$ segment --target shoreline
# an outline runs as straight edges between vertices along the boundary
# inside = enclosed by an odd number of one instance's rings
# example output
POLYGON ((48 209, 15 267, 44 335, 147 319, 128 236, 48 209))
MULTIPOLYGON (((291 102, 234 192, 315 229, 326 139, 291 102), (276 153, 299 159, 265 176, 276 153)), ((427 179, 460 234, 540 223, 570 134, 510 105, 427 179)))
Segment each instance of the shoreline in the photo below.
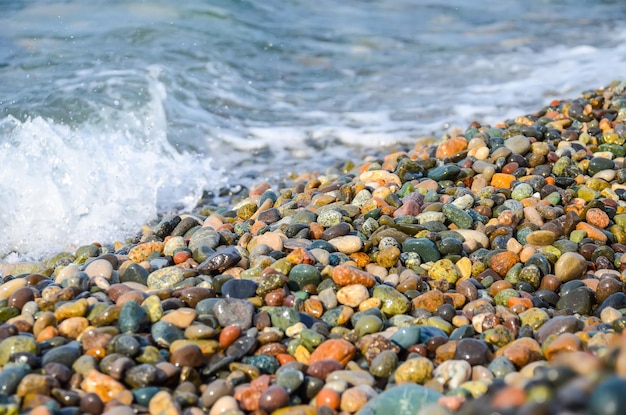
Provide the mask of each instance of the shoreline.
POLYGON ((274 189, 261 181, 230 203, 168 217, 155 226, 144 226, 135 241, 85 245, 42 261, 0 265, 0 386, 0 412, 63 413, 146 413, 225 414, 404 413, 554 413, 574 410, 601 413, 612 404, 625 404, 622 392, 626 386, 625 290, 626 248, 626 82, 615 82, 605 89, 584 92, 578 99, 554 101, 540 111, 490 126, 473 123, 464 131, 435 144, 424 142, 406 151, 371 156, 356 165, 347 161, 336 174, 306 174, 286 179, 284 188, 274 189))

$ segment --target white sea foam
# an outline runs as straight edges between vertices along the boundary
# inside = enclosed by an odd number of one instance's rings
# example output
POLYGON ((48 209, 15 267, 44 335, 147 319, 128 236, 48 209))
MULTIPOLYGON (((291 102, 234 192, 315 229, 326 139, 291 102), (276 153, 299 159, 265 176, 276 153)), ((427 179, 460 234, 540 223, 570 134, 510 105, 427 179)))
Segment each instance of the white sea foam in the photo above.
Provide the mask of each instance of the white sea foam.
POLYGON ((210 160, 201 160, 175 151, 166 138, 166 120, 163 105, 165 93, 161 84, 152 78, 149 103, 138 111, 121 116, 118 112, 114 125, 97 125, 86 123, 75 129, 39 117, 21 122, 9 115, 0 122, 3 139, 0 155, 0 224, 3 236, 0 240, 0 258, 14 252, 37 256, 93 242, 109 243, 133 235, 143 225, 156 218, 158 211, 173 211, 177 209, 191 209, 200 197, 203 189, 217 186, 224 181, 223 174, 210 168, 210 160))

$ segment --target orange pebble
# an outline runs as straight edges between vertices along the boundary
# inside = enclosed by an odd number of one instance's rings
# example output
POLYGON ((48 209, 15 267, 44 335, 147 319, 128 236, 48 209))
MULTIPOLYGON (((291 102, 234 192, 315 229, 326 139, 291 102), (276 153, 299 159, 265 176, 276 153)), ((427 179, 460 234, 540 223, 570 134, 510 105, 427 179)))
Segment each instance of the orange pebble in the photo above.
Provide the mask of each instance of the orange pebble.
POLYGON ((491 181, 491 186, 498 188, 500 188, 509 189, 514 179, 515 181, 515 176, 511 175, 512 174, 499 173, 495 173, 492 178, 491 181))
POLYGON ((191 254, 190 252, 185 250, 182 250, 173 255, 173 260, 175 264, 179 264, 184 262, 191 258, 191 254))
POLYGON ((59 333, 56 327, 52 326, 48 326, 41 330, 41 331, 37 337, 37 341, 40 342, 48 340, 59 335, 59 333))
POLYGON ((315 402, 317 407, 326 406, 334 410, 338 410, 341 402, 341 397, 339 393, 333 389, 325 387, 320 390, 317 394, 315 402))
POLYGON ((529 309, 533 307, 532 301, 530 299, 526 298, 518 298, 512 297, 507 300, 507 305, 510 309, 511 308, 516 305, 520 305, 526 308, 527 309, 529 309))
POLYGON ((285 353, 279 353, 274 357, 277 359, 281 366, 285 365, 288 363, 296 361, 295 357, 289 354, 285 353))
POLYGON ((325 230, 323 226, 316 222, 313 222, 309 224, 309 229, 310 237, 313 239, 320 239, 324 230, 325 230))
POLYGON ((223 348, 227 348, 231 345, 240 337, 242 332, 241 328, 237 325, 231 325, 224 327, 220 333, 219 338, 219 343, 223 348))

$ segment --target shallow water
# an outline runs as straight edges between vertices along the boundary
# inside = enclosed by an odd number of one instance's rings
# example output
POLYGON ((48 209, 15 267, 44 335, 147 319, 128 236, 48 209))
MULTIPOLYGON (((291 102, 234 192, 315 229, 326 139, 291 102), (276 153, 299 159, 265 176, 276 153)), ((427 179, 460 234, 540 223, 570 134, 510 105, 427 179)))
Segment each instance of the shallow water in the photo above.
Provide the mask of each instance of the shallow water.
POLYGON ((288 171, 322 170, 373 149, 396 143, 410 145, 422 136, 440 136, 451 127, 464 127, 473 120, 491 123, 536 110, 554 98, 566 98, 626 76, 625 8, 621 1, 592 2, 535 0, 524 2, 495 0, 465 1, 325 1, 188 1, 178 6, 166 1, 0 1, 0 228, 0 257, 40 254, 94 241, 109 242, 127 237, 161 213, 192 208, 205 190, 216 192, 221 188, 262 179, 273 180, 288 171))

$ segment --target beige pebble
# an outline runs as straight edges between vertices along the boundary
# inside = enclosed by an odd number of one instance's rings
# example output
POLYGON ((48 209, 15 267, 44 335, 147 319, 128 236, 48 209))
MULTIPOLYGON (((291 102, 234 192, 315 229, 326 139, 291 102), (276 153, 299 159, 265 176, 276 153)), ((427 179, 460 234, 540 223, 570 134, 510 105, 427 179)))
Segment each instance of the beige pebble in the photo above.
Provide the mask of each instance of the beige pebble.
POLYGON ((382 279, 385 279, 388 274, 388 270, 386 268, 375 263, 370 263, 368 264, 367 264, 365 270, 369 273, 382 279))
POLYGON ((612 169, 610 170, 603 170, 596 173, 593 177, 593 178, 602 179, 607 181, 610 182, 614 180, 616 176, 616 171, 612 169))
POLYGON ((284 244, 285 235, 275 232, 268 232, 254 237, 248 244, 247 248, 250 252, 255 247, 262 244, 268 246, 272 249, 278 251, 282 251, 284 244))
POLYGON ((75 339, 89 327, 89 322, 86 318, 82 317, 72 317, 62 321, 58 326, 59 334, 65 337, 75 339))
POLYGON ((369 170, 364 172, 359 176, 359 180, 363 182, 368 183, 374 182, 379 183, 382 181, 384 185, 394 184, 401 188, 402 184, 400 178, 396 174, 389 172, 385 170, 369 170))
POLYGON ((530 257, 536 253, 536 249, 532 247, 528 246, 525 246, 519 253, 520 262, 525 263, 530 257))
POLYGON ((600 317, 603 323, 610 323, 619 318, 623 316, 622 315, 620 311, 612 307, 605 307, 601 312, 600 317))
POLYGON ((160 320, 170 323, 179 328, 185 329, 191 325, 197 316, 196 310, 191 308, 186 307, 182 307, 165 314, 160 320))
POLYGON ((369 292, 367 288, 362 285, 358 284, 353 284, 342 287, 336 294, 337 300, 340 304, 345 305, 351 307, 356 307, 362 302, 369 298, 369 292))
POLYGON ((14 279, 4 283, 0 287, 0 300, 8 299, 17 289, 21 288, 26 286, 26 281, 22 278, 17 278, 19 279, 14 279))
POLYGON ((529 222, 534 224, 538 226, 543 226, 544 222, 541 216, 537 210, 534 206, 528 206, 523 209, 524 213, 524 218, 529 222))
POLYGON ((214 403, 209 412, 209 415, 219 415, 225 412, 230 411, 234 411, 239 410, 239 406, 237 401, 234 397, 226 395, 221 397, 214 403))
POLYGON ((522 251, 523 247, 515 238, 510 238, 507 242, 506 249, 507 247, 507 251, 512 252, 519 255, 520 252, 522 251))
POLYGON ((181 409, 178 403, 169 392, 163 390, 158 392, 150 399, 149 406, 149 410, 150 414, 167 415, 177 415, 181 414, 181 409))
POLYGON ((84 271, 91 278, 98 277, 103 277, 108 280, 110 280, 113 271, 113 267, 111 263, 107 260, 103 259, 96 259, 88 264, 84 271))
POLYGON ((398 274, 394 273, 395 274, 390 274, 385 277, 382 278, 384 282, 385 283, 395 287, 398 285, 400 278, 400 277, 398 274))
POLYGON ((337 237, 327 241, 332 245, 340 252, 344 254, 351 254, 357 252, 361 250, 363 246, 363 242, 358 236, 352 235, 346 235, 344 236, 337 237))
POLYGON ((471 323, 469 319, 466 316, 460 315, 456 316, 455 315, 452 319, 452 324, 456 327, 460 327, 471 323))
POLYGON ((487 236, 483 233, 479 231, 475 230, 467 229, 457 229, 455 231, 461 234, 464 238, 466 242, 472 241, 476 241, 481 247, 485 248, 489 248, 489 240, 487 236))

